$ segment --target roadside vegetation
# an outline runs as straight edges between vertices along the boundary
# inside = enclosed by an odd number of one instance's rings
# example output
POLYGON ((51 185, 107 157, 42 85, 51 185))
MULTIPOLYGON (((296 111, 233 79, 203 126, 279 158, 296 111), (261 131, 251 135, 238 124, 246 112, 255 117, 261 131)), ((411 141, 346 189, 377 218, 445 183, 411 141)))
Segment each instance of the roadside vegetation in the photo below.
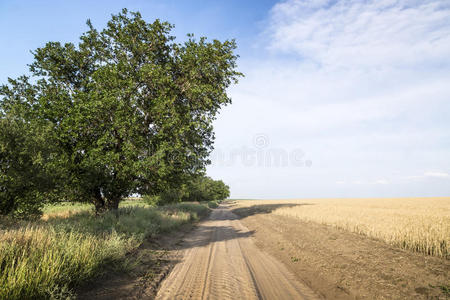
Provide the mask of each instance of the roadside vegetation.
POLYGON ((185 202, 193 202, 197 201, 201 202, 214 201, 221 201, 229 197, 230 193, 229 188, 222 180, 213 180, 212 178, 204 176, 197 176, 174 188, 168 189, 156 195, 145 195, 144 198, 147 203, 155 205, 162 205, 170 203, 185 202))
POLYGON ((219 206, 219 202, 217 201, 209 201, 207 204, 209 208, 217 208, 219 206))
POLYGON ((316 199, 294 200, 256 200, 240 201, 239 204, 243 206, 262 205, 269 205, 280 206, 270 212, 273 214, 287 216, 333 226, 345 230, 381 240, 393 246, 433 256, 450 259, 450 197, 441 198, 409 198, 375 199, 316 199))
POLYGON ((142 201, 123 201, 117 215, 113 212, 108 212, 96 217, 93 205, 73 203, 45 207, 43 219, 36 221, 7 222, 7 218, 2 219, 0 234, 0 260, 1 264, 0 283, 0 299, 64 299, 74 297, 73 288, 82 283, 98 277, 107 272, 127 269, 128 265, 126 255, 140 245, 145 238, 153 238, 176 229, 183 224, 197 220, 208 213, 209 209, 206 204, 182 203, 158 207, 151 206, 142 201))

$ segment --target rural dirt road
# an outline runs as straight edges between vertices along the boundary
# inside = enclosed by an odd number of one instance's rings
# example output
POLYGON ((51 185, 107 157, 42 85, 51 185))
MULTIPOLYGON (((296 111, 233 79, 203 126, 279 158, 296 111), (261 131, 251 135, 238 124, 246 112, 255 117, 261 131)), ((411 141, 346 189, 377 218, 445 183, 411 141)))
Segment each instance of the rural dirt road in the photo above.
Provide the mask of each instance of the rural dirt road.
POLYGON ((200 224, 197 228, 184 239, 181 262, 177 264, 163 282, 155 299, 318 299, 317 295, 303 283, 299 282, 293 274, 288 271, 284 265, 257 248, 254 244, 251 237, 253 233, 243 226, 236 215, 231 212, 228 206, 223 205, 214 210, 208 219, 200 224))

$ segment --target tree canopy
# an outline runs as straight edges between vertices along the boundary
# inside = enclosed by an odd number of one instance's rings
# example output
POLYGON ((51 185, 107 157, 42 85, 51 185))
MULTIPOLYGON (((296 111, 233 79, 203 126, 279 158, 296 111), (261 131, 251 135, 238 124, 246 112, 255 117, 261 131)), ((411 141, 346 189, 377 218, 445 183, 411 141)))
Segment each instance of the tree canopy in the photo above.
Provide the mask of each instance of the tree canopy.
POLYGON ((230 195, 229 187, 221 180, 215 180, 206 176, 192 176, 192 177, 178 186, 167 189, 156 195, 145 195, 144 198, 149 203, 158 205, 185 201, 197 201, 201 202, 210 201, 219 201, 228 198, 230 195))
POLYGON ((182 197, 182 201, 201 201, 224 200, 230 196, 229 187, 221 180, 214 180, 209 177, 201 177, 197 176, 197 177, 187 183, 185 190, 182 197))
POLYGON ((209 162, 208 156, 213 147, 214 134, 212 124, 222 106, 232 103, 226 89, 242 75, 236 69, 235 40, 209 41, 203 37, 197 40, 190 34, 183 43, 178 43, 170 33, 174 25, 158 20, 148 24, 138 12, 128 12, 125 8, 121 13, 114 15, 103 30, 99 31, 87 20, 88 31, 81 35, 78 45, 71 43, 50 42, 34 51, 34 61, 29 65, 30 75, 12 79, 0 88, 0 129, 11 133, 0 138, 0 181, 1 213, 9 212, 2 203, 14 202, 14 190, 24 184, 28 175, 19 170, 26 169, 30 174, 30 190, 49 197, 54 194, 67 200, 90 201, 95 204, 97 210, 116 209, 121 198, 133 193, 154 194, 178 185, 189 176, 202 173, 209 162), (15 157, 14 146, 23 149, 22 158, 15 157))

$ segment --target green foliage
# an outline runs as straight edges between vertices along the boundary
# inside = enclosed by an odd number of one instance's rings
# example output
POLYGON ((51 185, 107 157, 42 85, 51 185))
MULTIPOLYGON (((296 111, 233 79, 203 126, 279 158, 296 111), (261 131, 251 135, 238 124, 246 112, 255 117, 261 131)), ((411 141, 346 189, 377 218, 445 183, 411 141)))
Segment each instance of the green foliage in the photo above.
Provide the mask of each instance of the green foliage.
POLYGON ((158 195, 144 195, 142 198, 145 203, 151 206, 157 206, 160 202, 160 196, 158 195))
MULTIPOLYGON (((156 208, 136 205, 119 208, 119 218, 114 213, 109 212, 97 217, 90 211, 86 210, 66 218, 54 217, 45 222, 40 221, 18 228, 4 229, 0 238, 0 299, 66 299, 73 296, 72 288, 80 283, 94 278, 104 273, 106 264, 121 270, 126 264, 125 255, 140 245, 144 238, 148 236, 154 236, 175 229, 181 225, 194 220, 208 213, 208 208, 202 205, 194 204, 182 204, 156 208)), ((62 207, 69 208, 75 205, 58 205, 53 208, 47 207, 48 212, 60 211, 62 207)))
MULTIPOLYGON (((59 202, 45 205, 42 210, 44 215, 44 220, 48 217, 63 216, 69 216, 75 214, 79 212, 86 211, 92 212, 95 208, 92 203, 80 202, 59 202)), ((132 200, 126 199, 123 201, 121 201, 119 207, 140 206, 145 207, 150 206, 144 200, 140 199, 132 200)))
POLYGON ((209 201, 207 204, 209 208, 217 208, 219 205, 217 201, 209 201))
POLYGON ((146 199, 147 203, 152 203, 156 205, 161 205, 180 202, 191 201, 205 202, 210 201, 219 201, 223 200, 229 196, 229 188, 222 180, 214 180, 209 177, 203 176, 197 176, 176 188, 171 188, 155 196, 144 196, 144 199, 146 199))
POLYGON ((48 141, 48 127, 44 126, 36 127, 18 120, 3 116, 0 120, 0 214, 5 215, 10 214, 16 217, 22 218, 37 217, 40 215, 43 204, 52 200, 53 190, 56 184, 56 175, 59 171, 51 169, 51 165, 46 164, 49 160, 52 145, 48 141))
MULTIPOLYGON (((93 205, 89 203, 79 202, 59 202, 61 203, 49 204, 45 205, 42 210, 44 214, 51 215, 57 214, 60 213, 76 213, 82 211, 86 211, 93 210, 93 205)), ((125 204, 121 201, 121 205, 125 204)))
MULTIPOLYGON (((0 120, 13 120, 19 124, 28 124, 17 130, 27 132, 31 142, 40 138, 42 149, 24 148, 24 159, 15 160, 12 150, 2 152, 2 179, 9 183, 0 193, 16 196, 27 203, 34 199, 40 204, 41 200, 34 197, 48 191, 32 186, 26 189, 35 195, 29 196, 14 193, 25 185, 24 176, 9 169, 57 170, 60 175, 51 187, 65 200, 90 201, 95 204, 96 210, 117 209, 120 199, 133 193, 156 194, 179 185, 188 178, 203 171, 213 146, 214 137, 212 123, 222 106, 232 102, 225 90, 241 76, 236 70, 235 42, 214 40, 210 42, 203 38, 196 40, 191 34, 185 43, 176 43, 170 33, 173 25, 157 20, 149 24, 137 13, 129 13, 125 8, 121 13, 112 16, 105 29, 97 31, 88 20, 89 30, 82 35, 78 44, 50 42, 34 51, 34 61, 29 68, 33 79, 23 76, 15 80, 9 78, 9 85, 3 85, 0 89, 0 120), (7 179, 3 178, 3 169, 8 169, 7 179)), ((7 139, 28 145, 37 144, 20 140, 21 133, 7 139)), ((2 138, 0 142, 2 148, 14 149, 2 138)), ((1 212, 12 210, 9 203, 1 212)), ((5 199, 12 203, 11 196, 1 196, 5 199)))
POLYGON ((161 192, 159 196, 160 198, 159 204, 167 204, 181 202, 182 198, 185 193, 185 190, 182 188, 179 189, 173 188, 165 191, 161 192))
POLYGON ((196 218, 204 216, 208 214, 209 210, 205 205, 198 204, 192 203, 178 203, 174 204, 171 204, 163 206, 160 208, 171 213, 172 214, 177 211, 181 211, 193 213, 192 216, 196 218))
POLYGON ((186 189, 185 187, 186 192, 183 196, 182 201, 202 201, 223 200, 229 196, 229 188, 223 181, 219 180, 214 180, 209 177, 197 177, 192 181, 188 183, 186 189))

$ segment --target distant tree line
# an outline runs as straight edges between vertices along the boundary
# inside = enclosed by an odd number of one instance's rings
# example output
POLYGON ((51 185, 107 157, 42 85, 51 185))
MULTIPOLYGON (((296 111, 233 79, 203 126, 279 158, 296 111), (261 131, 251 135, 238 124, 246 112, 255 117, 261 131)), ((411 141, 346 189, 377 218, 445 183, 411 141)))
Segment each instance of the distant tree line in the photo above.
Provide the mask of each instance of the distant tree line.
MULTIPOLYGON (((183 194, 182 200, 199 198, 217 197, 220 184, 202 176, 209 161, 208 156, 213 147, 214 135, 212 124, 222 106, 232 103, 225 90, 243 74, 236 71, 235 41, 210 41, 205 38, 196 39, 190 34, 184 43, 176 43, 170 33, 173 25, 158 20, 148 24, 137 11, 129 13, 125 8, 121 13, 114 15, 103 30, 99 31, 88 21, 89 30, 81 35, 79 44, 51 42, 33 52, 34 60, 29 66, 30 76, 21 76, 0 87, 0 214, 10 214, 20 217, 39 214, 43 203, 55 201, 87 201, 94 204, 97 213, 117 209, 121 199, 132 194, 164 195, 190 186, 189 193, 183 194)), ((229 194, 222 191, 221 197, 229 194)))
POLYGON ((230 194, 229 187, 221 180, 214 180, 209 177, 203 176, 198 176, 177 187, 168 189, 156 195, 145 195, 144 198, 148 203, 157 205, 188 201, 219 201, 228 198, 230 194))

